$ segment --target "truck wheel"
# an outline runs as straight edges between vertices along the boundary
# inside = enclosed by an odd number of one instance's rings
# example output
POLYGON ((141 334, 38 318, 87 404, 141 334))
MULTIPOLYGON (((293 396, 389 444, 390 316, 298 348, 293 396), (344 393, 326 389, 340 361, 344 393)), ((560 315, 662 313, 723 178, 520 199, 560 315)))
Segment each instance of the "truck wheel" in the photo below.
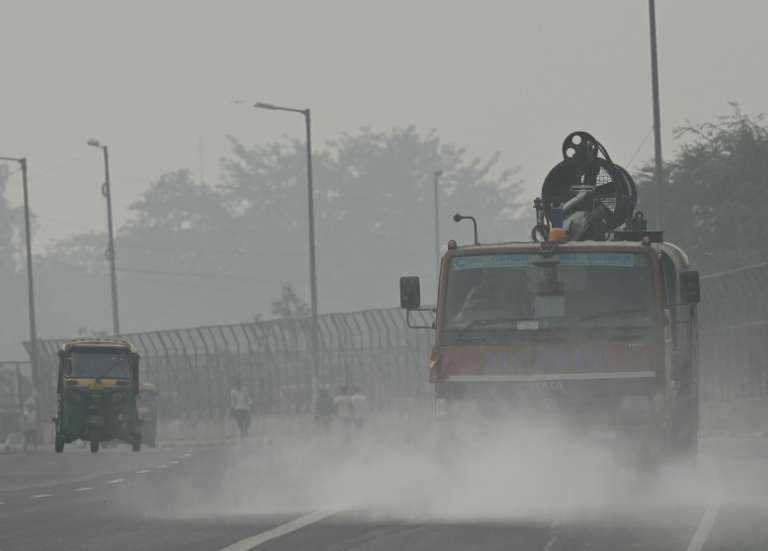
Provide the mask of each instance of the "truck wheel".
POLYGON ((90 441, 90 451, 93 453, 97 453, 99 450, 99 441, 94 439, 90 441))

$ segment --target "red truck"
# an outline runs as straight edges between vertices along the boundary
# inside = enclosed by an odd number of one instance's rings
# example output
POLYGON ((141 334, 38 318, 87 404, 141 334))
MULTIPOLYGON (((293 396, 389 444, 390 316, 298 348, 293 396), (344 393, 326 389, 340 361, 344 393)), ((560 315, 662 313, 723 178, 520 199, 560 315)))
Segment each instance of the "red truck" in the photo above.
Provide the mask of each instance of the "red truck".
MULTIPOLYGON (((635 455, 656 464, 674 459, 695 460, 698 444, 698 344, 697 307, 700 297, 698 272, 691 270, 685 253, 674 244, 663 241, 661 232, 647 231, 642 214, 633 214, 637 196, 629 174, 611 161, 603 147, 591 135, 580 131, 569 136, 563 146, 564 160, 546 177, 541 198, 536 200, 537 220, 532 242, 515 242, 459 245, 451 240, 441 262, 434 324, 435 340, 429 363, 429 380, 434 384, 435 411, 442 425, 461 418, 468 409, 498 418, 512 411, 533 415, 542 410, 557 412, 570 428, 609 435, 620 442, 631 442, 635 455)), ((400 300, 412 328, 410 311, 422 310, 418 277, 401 277, 400 300)), ((456 214, 455 221, 471 218, 456 214)))

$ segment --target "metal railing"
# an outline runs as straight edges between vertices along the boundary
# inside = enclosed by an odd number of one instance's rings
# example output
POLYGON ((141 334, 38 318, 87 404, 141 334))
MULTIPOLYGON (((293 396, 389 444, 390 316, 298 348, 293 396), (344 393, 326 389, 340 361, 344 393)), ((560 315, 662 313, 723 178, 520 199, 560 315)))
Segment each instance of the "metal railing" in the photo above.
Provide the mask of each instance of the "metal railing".
POLYGON ((700 306, 701 334, 700 350, 701 356, 701 382, 703 398, 724 401, 743 398, 760 398, 768 396, 768 262, 713 274, 702 277, 702 302, 700 306))
MULTIPOLYGON (((348 313, 325 314, 318 318, 319 343, 316 358, 311 358, 311 318, 299 318, 138 333, 125 335, 140 352, 143 379, 156 385, 161 393, 161 413, 167 417, 213 417, 226 415, 229 404, 229 390, 240 378, 252 394, 257 412, 277 414, 308 413, 319 387, 327 387, 333 394, 341 385, 359 385, 376 409, 400 408, 409 400, 426 400, 430 395, 426 367, 433 336, 430 330, 411 330, 406 327, 404 313, 398 309, 381 309, 348 313)), ((701 331, 701 383, 703 400, 724 400, 761 397, 768 395, 768 267, 765 263, 702 277, 702 302, 699 308, 701 331)), ((41 386, 38 390, 43 415, 52 414, 45 408, 53 408, 58 350, 64 340, 39 340, 41 386)), ((11 375, 21 362, 0 363, 0 391, 14 379, 11 375)), ((416 312, 416 323, 431 321, 431 314, 416 312)))
MULTIPOLYGON (((333 394, 341 385, 359 386, 368 397, 373 408, 378 410, 395 408, 405 401, 426 398, 429 394, 425 363, 432 344, 432 332, 411 330, 406 327, 403 311, 396 309, 382 309, 318 316, 318 350, 313 362, 310 317, 126 334, 141 356, 142 379, 156 385, 161 394, 161 413, 167 417, 226 416, 229 406, 229 393, 236 380, 240 379, 252 395, 256 412, 276 414, 309 413, 319 388, 325 387, 333 394)), ((38 340, 42 387, 39 391, 42 404, 55 404, 54 393, 58 350, 65 340, 38 340)))
POLYGON ((25 401, 32 396, 31 369, 28 361, 0 361, 0 443, 4 442, 7 436, 11 433, 20 431, 20 423, 25 401))

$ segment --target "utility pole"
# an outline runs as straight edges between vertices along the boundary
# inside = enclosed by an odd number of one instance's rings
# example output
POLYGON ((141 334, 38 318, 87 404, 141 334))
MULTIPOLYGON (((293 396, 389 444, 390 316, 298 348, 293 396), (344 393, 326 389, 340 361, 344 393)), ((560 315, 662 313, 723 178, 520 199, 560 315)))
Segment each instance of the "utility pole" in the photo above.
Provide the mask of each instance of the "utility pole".
POLYGON ((90 139, 87 144, 94 147, 98 147, 102 149, 103 154, 105 177, 105 181, 102 187, 102 195, 106 198, 107 206, 108 240, 108 247, 105 255, 109 261, 110 273, 113 332, 114 337, 120 335, 116 266, 113 225, 111 197, 111 188, 109 164, 109 154, 107 145, 102 145, 98 140, 90 139))
POLYGON ((204 145, 202 137, 198 138, 198 149, 199 171, 199 181, 200 185, 205 185, 205 178, 204 145))
POLYGON ((28 307, 29 328, 31 344, 31 368, 34 386, 37 391, 39 382, 38 364, 38 349, 33 276, 31 241, 31 229, 28 184, 28 168, 26 158, 21 158, 20 161, 22 172, 24 207, 26 251, 27 269, 28 307))
POLYGON ((442 170, 437 170, 433 172, 434 180, 434 210, 435 232, 435 244, 436 264, 436 268, 438 276, 440 271, 440 259, 441 261, 440 247, 439 212, 439 181, 442 174, 442 170))
POLYGON ((656 190, 656 202, 655 206, 656 214, 657 229, 663 229, 663 223, 662 207, 663 199, 663 162, 662 155, 660 109, 657 51, 656 21, 655 12, 655 0, 649 0, 649 11, 651 54, 651 66, 652 86, 654 141, 654 178, 656 190))
MULTIPOLYGON (((30 347, 29 351, 32 381, 36 396, 39 392, 40 387, 39 374, 37 331, 36 322, 34 288, 32 255, 31 242, 31 230, 28 185, 28 167, 27 158, 0 157, 0 160, 18 162, 20 165, 22 177, 24 209, 26 252, 26 262, 28 301, 28 314, 30 347)), ((40 404, 35 404, 36 411, 40 411, 38 405, 40 404)))
POLYGON ((311 137, 311 113, 309 108, 304 110, 306 133, 307 197, 308 204, 309 246, 310 277, 311 313, 314 327, 313 336, 315 348, 315 352, 317 352, 318 333, 317 328, 317 319, 318 315, 317 298, 316 258, 315 241, 315 227, 313 189, 313 177, 312 160, 311 137))
POLYGON ((311 312, 312 369, 313 375, 318 376, 318 363, 317 356, 319 349, 319 336, 317 294, 316 256, 314 203, 311 135, 311 110, 307 108, 303 109, 280 106, 268 103, 258 102, 253 105, 253 108, 298 113, 304 116, 306 137, 307 197, 308 212, 309 268, 311 312))

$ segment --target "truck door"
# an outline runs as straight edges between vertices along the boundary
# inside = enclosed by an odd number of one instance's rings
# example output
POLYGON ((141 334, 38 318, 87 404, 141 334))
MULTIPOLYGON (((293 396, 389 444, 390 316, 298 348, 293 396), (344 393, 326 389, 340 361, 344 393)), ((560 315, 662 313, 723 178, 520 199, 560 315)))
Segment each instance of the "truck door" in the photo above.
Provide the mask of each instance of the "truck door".
POLYGON ((678 290, 679 270, 671 257, 662 252, 660 258, 666 297, 666 302, 669 318, 671 342, 671 362, 669 374, 673 388, 672 399, 670 405, 670 435, 673 446, 679 449, 688 449, 695 444, 698 431, 698 377, 696 367, 698 341, 697 334, 696 305, 681 304, 678 290))

